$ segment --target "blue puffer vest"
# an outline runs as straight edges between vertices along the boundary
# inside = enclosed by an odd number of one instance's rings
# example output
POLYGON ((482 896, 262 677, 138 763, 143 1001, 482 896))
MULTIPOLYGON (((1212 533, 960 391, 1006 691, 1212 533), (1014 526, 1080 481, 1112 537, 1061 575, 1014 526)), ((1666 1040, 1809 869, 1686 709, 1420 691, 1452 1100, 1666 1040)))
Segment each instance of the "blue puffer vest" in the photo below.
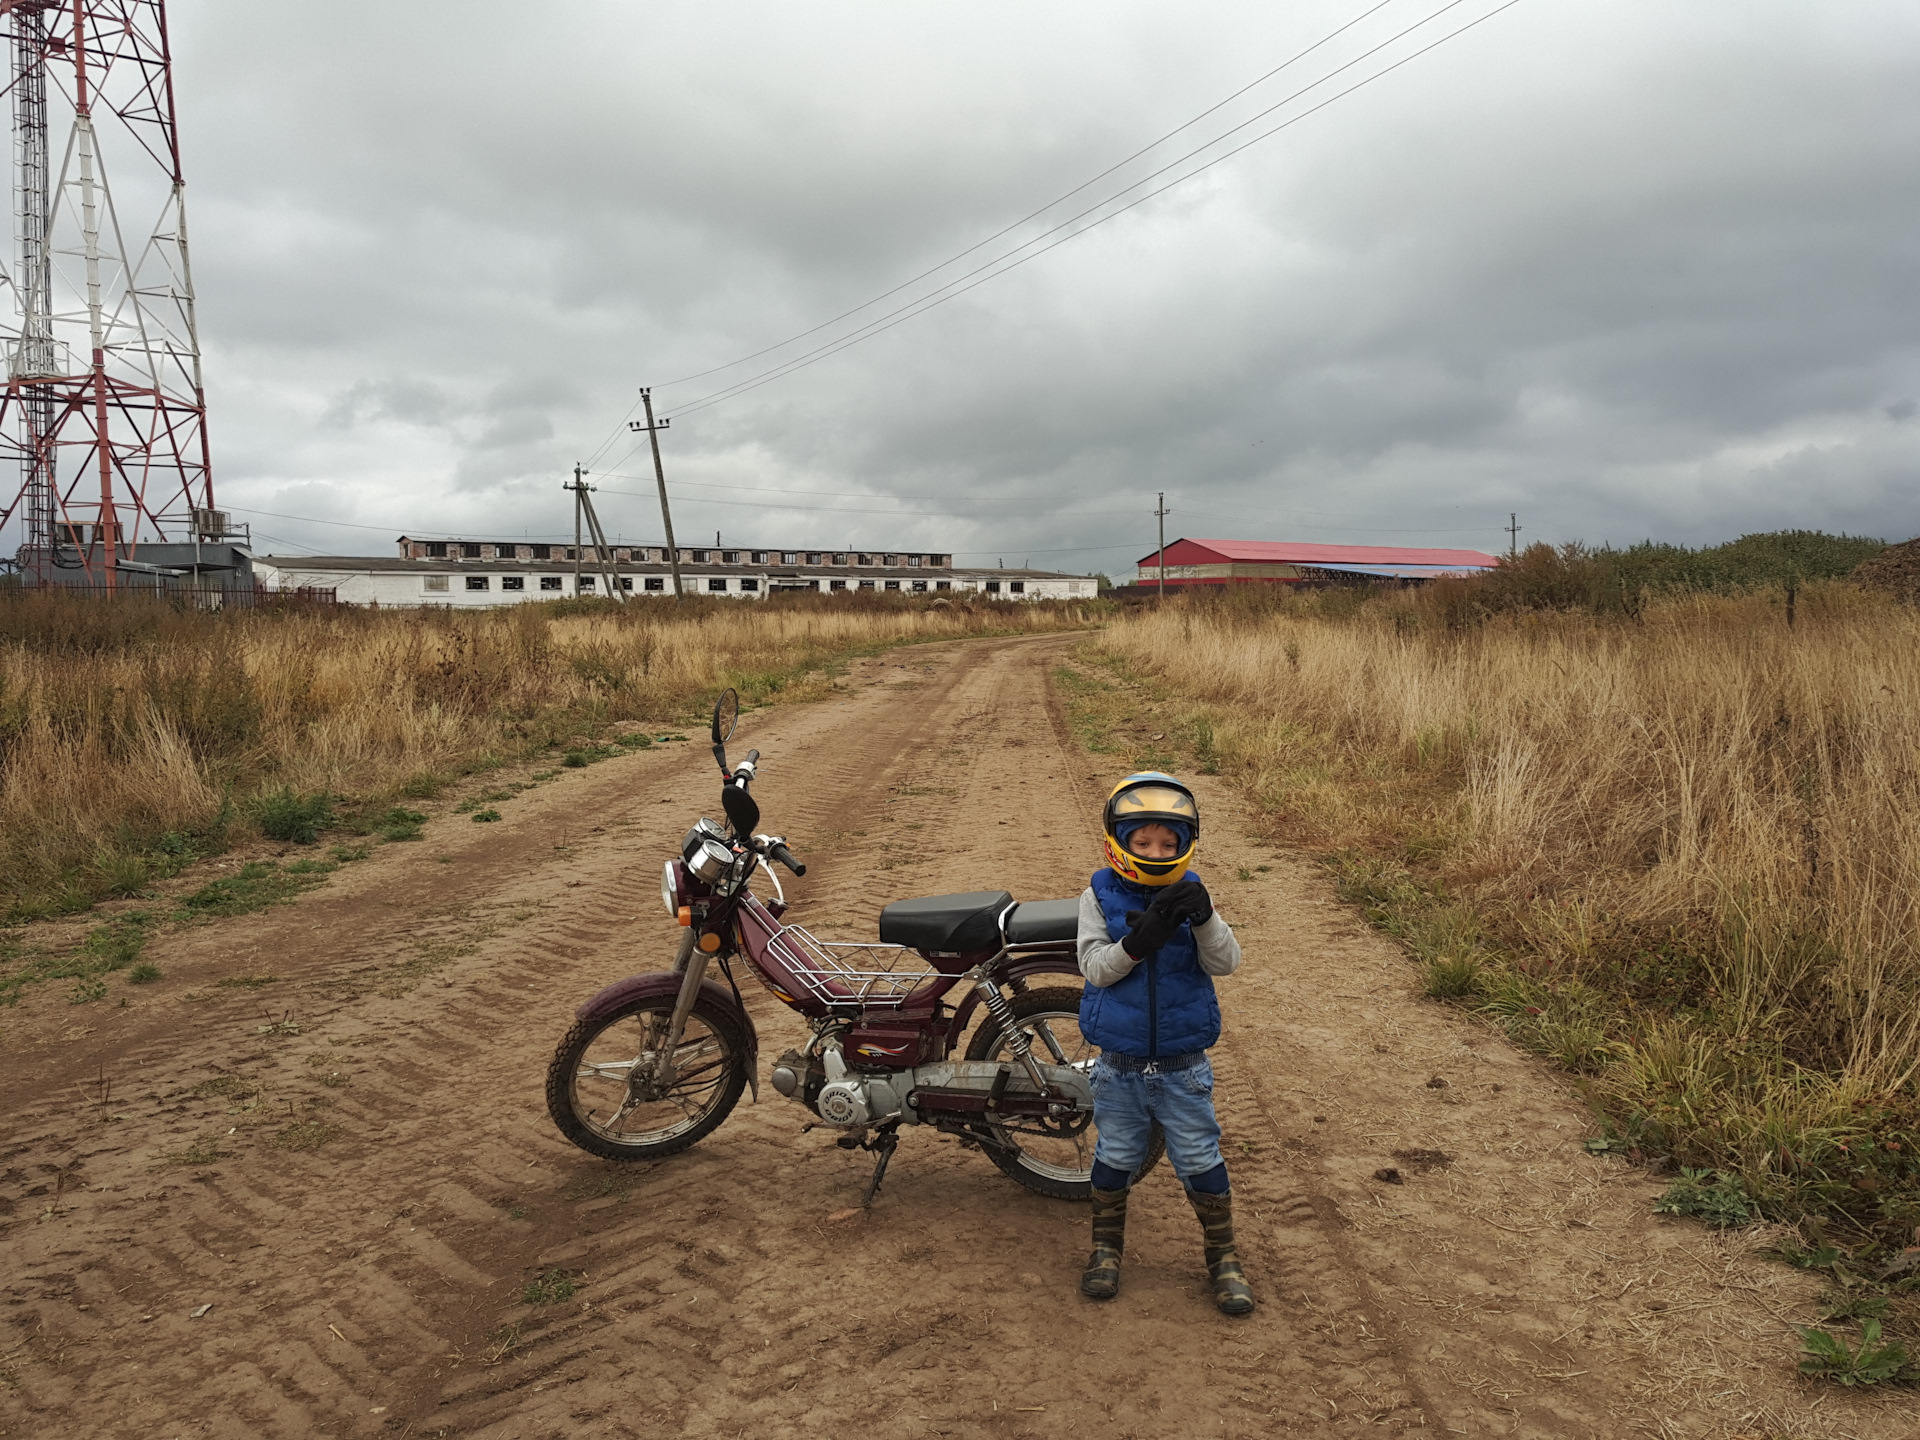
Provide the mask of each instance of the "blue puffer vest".
MULTIPOLYGON (((1083 992, 1079 1021, 1082 1035, 1101 1048, 1140 1058, 1168 1057, 1208 1049, 1217 1042, 1221 1031, 1221 1016, 1212 977, 1201 969, 1190 925, 1184 922, 1154 958, 1140 962, 1125 978, 1105 988, 1088 985, 1083 992)), ((1091 885, 1106 920, 1109 939, 1116 942, 1130 932, 1126 912, 1145 909, 1158 891, 1121 880, 1110 868, 1093 874, 1091 885)))

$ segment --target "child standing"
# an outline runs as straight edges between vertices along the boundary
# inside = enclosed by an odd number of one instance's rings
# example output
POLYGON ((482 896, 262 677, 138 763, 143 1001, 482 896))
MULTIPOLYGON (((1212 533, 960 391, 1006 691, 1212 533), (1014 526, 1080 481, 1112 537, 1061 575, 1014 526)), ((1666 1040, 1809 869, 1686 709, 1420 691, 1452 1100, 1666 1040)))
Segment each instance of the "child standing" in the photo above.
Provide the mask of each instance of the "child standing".
POLYGON ((1129 1187, 1147 1158, 1153 1124, 1159 1122, 1171 1160, 1204 1231, 1204 1253, 1217 1307, 1226 1315, 1248 1315, 1255 1305, 1234 1246, 1230 1186, 1212 1102, 1213 1075, 1207 1051, 1219 1038, 1221 1021, 1212 977, 1233 973, 1242 958, 1234 933, 1216 914, 1205 886, 1189 866, 1199 833, 1198 805, 1187 787, 1163 772, 1128 775, 1110 794, 1102 816, 1107 867, 1094 874, 1080 901, 1077 963, 1087 982, 1081 1003, 1080 1030, 1102 1052, 1092 1076, 1098 1137, 1092 1173, 1093 1249, 1081 1282, 1082 1294, 1099 1300, 1117 1296, 1129 1187))

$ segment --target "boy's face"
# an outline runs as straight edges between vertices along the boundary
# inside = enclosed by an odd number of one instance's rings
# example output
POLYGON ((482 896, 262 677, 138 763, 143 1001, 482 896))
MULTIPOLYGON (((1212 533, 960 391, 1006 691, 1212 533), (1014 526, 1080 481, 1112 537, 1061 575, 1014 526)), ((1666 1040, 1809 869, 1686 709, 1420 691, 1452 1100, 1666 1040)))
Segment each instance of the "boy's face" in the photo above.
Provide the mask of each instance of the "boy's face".
POLYGON ((1143 859, 1154 860, 1168 860, 1176 858, 1180 852, 1179 836, 1169 827, 1163 824, 1147 823, 1135 829, 1127 841, 1127 848, 1135 855, 1143 859))

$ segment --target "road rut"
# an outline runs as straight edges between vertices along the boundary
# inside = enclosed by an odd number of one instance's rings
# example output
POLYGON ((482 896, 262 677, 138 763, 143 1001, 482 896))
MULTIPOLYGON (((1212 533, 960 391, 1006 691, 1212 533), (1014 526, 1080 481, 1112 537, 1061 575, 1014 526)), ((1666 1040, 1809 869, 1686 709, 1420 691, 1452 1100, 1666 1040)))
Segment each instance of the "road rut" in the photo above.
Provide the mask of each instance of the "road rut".
MULTIPOLYGON (((1085 1208, 1034 1197, 952 1142, 909 1130, 876 1205, 854 1209, 869 1168, 767 1087, 690 1153, 651 1165, 601 1163, 564 1143, 543 1112, 543 1069, 577 1002, 613 978, 667 965, 677 933, 657 900, 659 867, 697 813, 718 813, 711 760, 691 743, 609 760, 507 802, 499 825, 436 820, 422 845, 389 845, 291 905, 159 939, 148 952, 168 977, 124 1011, 36 995, 4 1021, 0 1435, 396 1436, 1173 1435, 1448 1433, 1515 1436, 1917 1433, 1889 1404, 1851 1397, 1816 1408, 1789 1377, 1787 1321, 1810 1318, 1808 1282, 1730 1241, 1651 1216, 1646 1176, 1582 1151, 1583 1113, 1559 1081, 1476 1021, 1417 998, 1406 959, 1333 900, 1320 870, 1266 837, 1224 782, 1202 778, 1204 872, 1249 959, 1223 986, 1217 1093, 1258 1313, 1232 1323, 1208 1305, 1196 1223, 1164 1166, 1137 1193, 1122 1298, 1102 1307, 1077 1296, 1085 1208), (565 1300, 526 1304, 526 1285, 558 1269, 578 1286, 565 1300)), ((791 889, 798 918, 818 932, 866 939, 886 899, 1002 885, 1023 899, 1075 895, 1096 863, 1098 800, 1115 777, 1069 741, 1048 679, 1073 642, 1045 637, 921 646, 855 664, 833 699, 748 713, 738 741, 765 752, 757 798, 811 868, 791 889)), ((764 1061, 805 1036, 797 1018, 749 986, 764 1061)))

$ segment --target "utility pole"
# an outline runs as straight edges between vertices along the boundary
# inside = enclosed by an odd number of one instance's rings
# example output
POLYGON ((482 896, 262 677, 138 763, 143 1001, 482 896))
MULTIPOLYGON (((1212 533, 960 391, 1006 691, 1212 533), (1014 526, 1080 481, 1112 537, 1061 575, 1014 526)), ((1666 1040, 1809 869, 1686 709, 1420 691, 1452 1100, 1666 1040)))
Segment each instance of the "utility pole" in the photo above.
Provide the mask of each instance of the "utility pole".
POLYGON ((676 599, 684 598, 684 594, 677 548, 673 531, 658 436, 659 431, 671 425, 669 420, 655 421, 650 398, 650 387, 643 387, 640 392, 647 417, 645 423, 630 422, 630 430, 647 432, 650 440, 667 549, 676 599))
POLYGON ((1156 512, 1159 544, 1158 557, 1158 582, 1159 586, 1158 601, 1163 603, 1165 596, 1165 552, 1164 519, 1168 512, 1164 504, 1164 492, 1159 492, 1156 512))
POLYGON ((1510 512, 1510 523, 1508 529, 1510 537, 1509 559, 1517 559, 1517 536, 1521 529, 1517 524, 1517 513, 1510 512))
POLYGON ((573 594, 576 599, 579 595, 582 570, 582 531, 584 484, 584 467, 577 461, 574 472, 574 482, 570 488, 574 491, 575 503, 574 589, 573 594))
POLYGON ((617 559, 590 499, 591 486, 586 484, 584 466, 576 464, 573 484, 563 487, 574 491, 576 512, 575 597, 579 596, 582 564, 581 530, 583 521, 596 552, 596 570, 605 584, 608 596, 623 603, 626 597, 621 586, 617 559))

